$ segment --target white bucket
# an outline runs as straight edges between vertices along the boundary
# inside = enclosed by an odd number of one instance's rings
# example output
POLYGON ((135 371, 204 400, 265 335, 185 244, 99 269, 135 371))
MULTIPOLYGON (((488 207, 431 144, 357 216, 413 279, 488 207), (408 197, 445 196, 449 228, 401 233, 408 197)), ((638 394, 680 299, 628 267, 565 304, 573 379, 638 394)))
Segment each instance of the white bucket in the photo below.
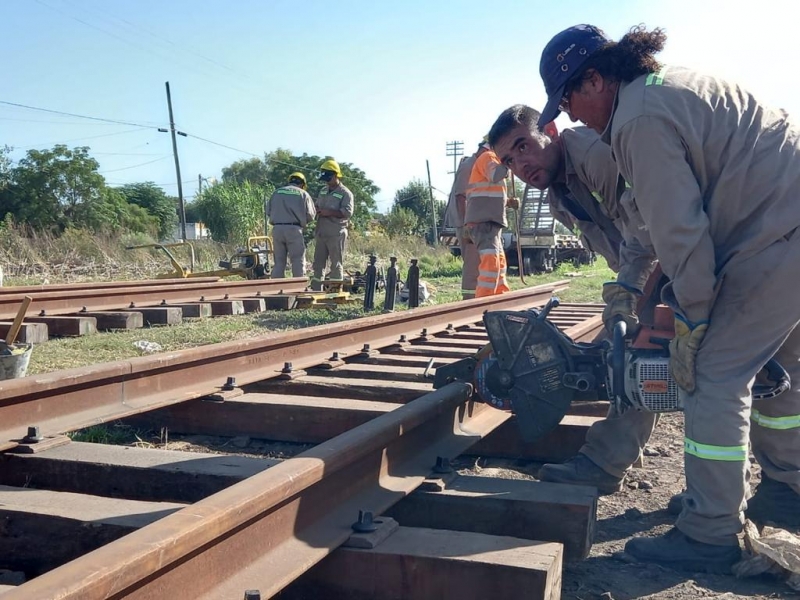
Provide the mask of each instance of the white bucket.
POLYGON ((29 363, 32 349, 32 344, 12 344, 10 347, 13 353, 12 355, 0 354, 0 381, 14 379, 24 377, 26 373, 29 363))

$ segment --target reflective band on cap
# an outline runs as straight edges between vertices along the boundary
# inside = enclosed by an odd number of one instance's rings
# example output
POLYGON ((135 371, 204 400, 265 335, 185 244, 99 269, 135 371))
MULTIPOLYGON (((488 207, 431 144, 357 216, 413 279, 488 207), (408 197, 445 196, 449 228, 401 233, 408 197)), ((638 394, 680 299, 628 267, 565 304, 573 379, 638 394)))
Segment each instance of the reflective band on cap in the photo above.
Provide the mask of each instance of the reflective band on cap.
POLYGON ((758 411, 753 409, 751 413, 751 420, 758 425, 768 429, 781 430, 786 430, 800 427, 800 415, 793 415, 781 417, 772 417, 763 415, 758 411))
POLYGON ((698 443, 686 437, 685 442, 684 449, 686 453, 702 459, 722 461, 745 461, 747 458, 747 446, 719 446, 703 444, 698 443))

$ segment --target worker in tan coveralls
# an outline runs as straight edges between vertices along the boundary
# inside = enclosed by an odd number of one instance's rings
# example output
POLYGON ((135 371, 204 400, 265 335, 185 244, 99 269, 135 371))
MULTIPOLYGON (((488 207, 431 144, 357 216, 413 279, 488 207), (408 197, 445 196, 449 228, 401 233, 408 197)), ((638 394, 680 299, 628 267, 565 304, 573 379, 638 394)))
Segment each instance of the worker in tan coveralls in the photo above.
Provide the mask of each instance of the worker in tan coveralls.
POLYGON ((306 191, 306 178, 301 172, 295 172, 289 176, 288 185, 275 189, 266 206, 267 221, 272 225, 272 238, 274 263, 270 279, 284 278, 287 264, 287 256, 291 264, 293 277, 305 277, 305 243, 303 231, 307 224, 315 218, 316 212, 312 198, 306 191))
POLYGON ((322 163, 320 178, 327 185, 316 200, 317 220, 315 236, 315 250, 313 262, 313 276, 311 282, 312 290, 321 291, 326 264, 330 261, 329 280, 342 282, 344 274, 343 264, 347 235, 347 227, 354 210, 354 200, 352 192, 341 183, 342 172, 336 160, 329 159, 322 163))
MULTIPOLYGON (((610 332, 617 317, 623 319, 631 332, 639 326, 636 307, 649 276, 657 263, 646 230, 634 231, 626 208, 633 202, 620 177, 609 147, 594 130, 583 127, 565 130, 559 135, 553 123, 544 134, 538 130, 539 112, 528 106, 516 105, 502 112, 490 130, 489 141, 502 163, 524 182, 547 193, 551 214, 572 231, 576 225, 580 230, 583 244, 605 257, 609 267, 618 274, 616 281, 604 285, 603 296, 606 302, 603 318, 610 332)), ((619 414, 612 408, 607 419, 598 422, 589 429, 585 443, 577 456, 563 464, 544 465, 539 474, 539 480, 595 486, 602 493, 613 493, 620 490, 627 471, 638 458, 653 431, 657 419, 655 414, 631 409, 619 414)))
POLYGON ((662 66, 653 56, 666 44, 664 31, 634 28, 618 42, 611 41, 596 27, 581 24, 555 35, 543 52, 540 69, 549 98, 539 126, 552 121, 560 109, 599 132, 612 149, 621 175, 631 187, 641 226, 646 227, 665 274, 671 279, 661 296, 676 312, 676 336, 670 344, 670 371, 681 389, 685 412, 685 463, 687 491, 676 527, 660 537, 632 539, 625 550, 639 560, 695 570, 727 570, 741 556, 737 536, 742 530, 744 507, 750 519, 796 527, 800 518, 800 327, 800 233, 800 129, 785 112, 767 107, 740 86, 682 68, 662 66), (757 372, 774 355, 792 378, 792 389, 774 398, 752 403, 752 385, 757 372), (752 500, 745 501, 748 465, 748 435, 763 474, 752 500))
POLYGON ((506 207, 509 203, 505 182, 508 169, 500 163, 496 155, 486 142, 483 149, 478 153, 470 174, 466 197, 465 226, 472 241, 478 250, 479 260, 479 268, 476 289, 476 298, 500 294, 510 291, 506 278, 507 264, 503 248, 502 235, 503 228, 507 226, 506 207))
POLYGON ((470 299, 475 297, 479 263, 478 251, 468 234, 464 225, 464 218, 466 210, 466 193, 471 171, 479 152, 483 150, 483 143, 477 152, 470 157, 463 157, 457 169, 445 212, 447 224, 455 227, 463 264, 462 268, 461 289, 462 299, 470 299))

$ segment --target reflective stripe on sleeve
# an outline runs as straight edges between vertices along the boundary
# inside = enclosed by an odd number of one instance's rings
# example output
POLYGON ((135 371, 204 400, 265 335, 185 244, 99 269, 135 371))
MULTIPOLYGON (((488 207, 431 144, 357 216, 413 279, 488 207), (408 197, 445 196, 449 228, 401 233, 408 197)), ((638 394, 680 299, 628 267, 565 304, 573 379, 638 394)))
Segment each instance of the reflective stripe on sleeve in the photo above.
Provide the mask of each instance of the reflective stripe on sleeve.
POLYGON ((800 415, 792 415, 780 417, 772 417, 761 414, 758 410, 753 409, 751 413, 751 420, 756 424, 765 428, 777 430, 786 430, 800 427, 800 415))

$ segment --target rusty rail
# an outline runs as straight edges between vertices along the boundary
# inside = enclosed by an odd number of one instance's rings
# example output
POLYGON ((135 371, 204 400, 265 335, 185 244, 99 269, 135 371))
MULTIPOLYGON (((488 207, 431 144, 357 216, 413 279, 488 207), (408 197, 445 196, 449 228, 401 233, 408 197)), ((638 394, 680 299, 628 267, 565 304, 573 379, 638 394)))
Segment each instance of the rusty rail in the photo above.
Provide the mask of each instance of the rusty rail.
POLYGON ((21 286, 10 286, 0 287, 0 296, 8 294, 30 294, 34 292, 38 293, 105 289, 127 287, 143 287, 159 285, 178 285, 215 282, 220 281, 221 277, 199 277, 197 278, 162 279, 118 281, 94 282, 82 282, 51 284, 44 284, 21 286))
POLYGON ((475 322, 488 309, 518 309, 543 303, 555 292, 564 288, 566 282, 561 281, 497 296, 380 315, 243 340, 206 346, 0 382, 0 451, 14 447, 25 434, 29 426, 38 426, 43 436, 77 429, 211 394, 220 391, 230 376, 240 385, 270 378, 289 361, 297 368, 320 364, 337 351, 342 357, 360 351, 366 342, 377 346, 393 343, 402 335, 416 334, 423 328, 444 328, 446 323, 455 326, 475 322))
POLYGON ((160 282, 156 285, 36 292, 0 294, 0 319, 12 319, 26 293, 34 298, 27 314, 32 315, 45 311, 46 315, 72 314, 77 313, 84 309, 90 311, 127 307, 132 303, 138 306, 154 305, 164 301, 168 303, 205 301, 222 299, 227 296, 232 297, 253 296, 275 294, 281 291, 292 293, 304 291, 308 283, 307 278, 291 278, 287 279, 234 281, 214 281, 183 283, 178 284, 160 282))
MULTIPOLYGON (((8 600, 48 598, 69 600, 192 598, 201 599, 241 599, 246 589, 259 589, 263 598, 274 595, 348 539, 359 509, 380 513, 418 487, 429 474, 438 456, 455 457, 505 422, 511 415, 470 401, 471 385, 454 383, 403 406, 120 539, 6 593, 8 600)), ((602 327, 599 316, 591 318, 592 326, 581 323, 565 331, 576 338, 602 327)), ((517 296, 527 300, 526 306, 545 301, 545 292, 517 296)), ((510 308, 498 299, 494 298, 494 308, 510 308)), ((380 334, 373 325, 373 344, 380 334)), ((481 301, 470 301, 459 305, 479 305, 481 301)), ((417 327, 420 315, 411 320, 417 327)))

